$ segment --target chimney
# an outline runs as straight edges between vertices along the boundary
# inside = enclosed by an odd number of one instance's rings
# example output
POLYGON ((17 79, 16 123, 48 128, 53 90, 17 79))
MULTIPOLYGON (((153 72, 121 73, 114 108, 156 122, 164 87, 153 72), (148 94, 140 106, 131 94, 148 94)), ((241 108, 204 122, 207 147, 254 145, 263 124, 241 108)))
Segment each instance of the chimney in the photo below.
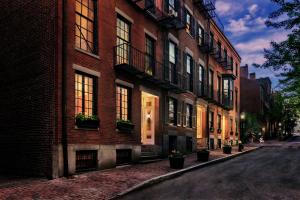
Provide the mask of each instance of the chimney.
POLYGON ((250 79, 252 80, 256 80, 256 73, 250 73, 250 79))
POLYGON ((246 65, 241 67, 241 72, 240 70, 241 76, 242 77, 249 79, 248 78, 248 72, 249 74, 248 69, 248 64, 246 64, 246 65))

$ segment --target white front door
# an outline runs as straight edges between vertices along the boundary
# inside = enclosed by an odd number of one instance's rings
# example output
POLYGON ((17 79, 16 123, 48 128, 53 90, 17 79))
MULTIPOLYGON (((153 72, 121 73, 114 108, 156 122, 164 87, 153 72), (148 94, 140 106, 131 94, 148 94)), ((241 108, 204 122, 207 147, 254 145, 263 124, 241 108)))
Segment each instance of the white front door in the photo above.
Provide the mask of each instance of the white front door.
POLYGON ((143 92, 142 95, 142 119, 142 129, 141 127, 142 132, 141 136, 142 144, 147 145, 154 145, 155 143, 155 133, 156 113, 156 109, 155 111, 156 105, 156 97, 143 92))

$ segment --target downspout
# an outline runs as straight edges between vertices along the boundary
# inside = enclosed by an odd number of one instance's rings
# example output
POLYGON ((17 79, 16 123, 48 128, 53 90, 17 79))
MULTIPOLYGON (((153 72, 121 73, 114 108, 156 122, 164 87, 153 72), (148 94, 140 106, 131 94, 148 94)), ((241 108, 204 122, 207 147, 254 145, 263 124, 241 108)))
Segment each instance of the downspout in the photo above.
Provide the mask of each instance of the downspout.
MULTIPOLYGON (((209 122, 208 118, 209 120, 209 114, 210 108, 208 104, 207 109, 206 117, 207 117, 206 123, 206 127, 207 141, 207 147, 209 151, 210 148, 210 130, 209 132, 210 128, 209 122)), ((207 86, 209 87, 209 51, 206 55, 206 60, 207 72, 206 76, 207 74, 207 86)), ((208 35, 209 37, 210 35, 210 19, 206 20, 208 21, 208 35)), ((209 43, 210 45, 210 41, 208 36, 208 45, 209 43)), ((208 89, 209 92, 209 88, 208 89)))
POLYGON ((64 172, 64 176, 68 176, 69 175, 68 162, 68 152, 67 123, 67 18, 67 7, 66 9, 67 4, 67 0, 63 0, 62 3, 63 14, 62 15, 62 66, 62 138, 63 158, 64 172))

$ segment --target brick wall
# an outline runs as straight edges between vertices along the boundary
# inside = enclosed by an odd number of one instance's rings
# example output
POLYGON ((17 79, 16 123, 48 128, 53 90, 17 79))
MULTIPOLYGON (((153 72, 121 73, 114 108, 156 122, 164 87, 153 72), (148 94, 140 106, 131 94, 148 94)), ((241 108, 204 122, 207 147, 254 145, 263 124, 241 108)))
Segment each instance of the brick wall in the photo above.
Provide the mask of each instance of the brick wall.
POLYGON ((49 176, 51 173, 51 146, 53 137, 54 109, 54 58, 55 8, 55 0, 16 0, 14 1, 6 0, 1 1, 0 27, 1 31, 0 35, 1 39, 0 64, 0 95, 0 168, 2 172, 10 172, 16 174, 49 176))

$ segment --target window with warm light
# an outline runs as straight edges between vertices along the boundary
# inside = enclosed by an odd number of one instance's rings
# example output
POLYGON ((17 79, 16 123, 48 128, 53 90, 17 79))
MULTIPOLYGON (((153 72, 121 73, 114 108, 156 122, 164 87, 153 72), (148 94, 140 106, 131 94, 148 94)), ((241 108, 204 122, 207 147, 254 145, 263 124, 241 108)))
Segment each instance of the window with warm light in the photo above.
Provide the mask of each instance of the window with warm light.
POLYGON ((202 26, 198 25, 198 43, 200 46, 204 44, 204 28, 202 26))
POLYGON ((130 24, 127 20, 120 16, 118 16, 117 19, 117 53, 116 51, 117 57, 117 64, 126 63, 130 62, 129 61, 130 43, 130 24))
POLYGON ((186 10, 186 16, 185 14, 186 22, 186 32, 190 34, 191 35, 193 35, 193 22, 192 15, 188 12, 190 11, 186 10))
POLYGON ((222 115, 218 114, 217 119, 217 126, 218 130, 221 130, 221 116, 222 115))
POLYGON ((96 115, 96 96, 97 98, 96 89, 96 78, 84 74, 78 73, 76 73, 75 76, 75 115, 82 114, 89 116, 96 115))
POLYGON ((75 3, 75 8, 76 14, 75 19, 76 17, 75 28, 75 46, 80 49, 84 50, 90 53, 96 54, 97 52, 97 28, 96 24, 97 10, 97 4, 96 0, 76 0, 75 3))
POLYGON ((116 100, 117 120, 124 120, 126 121, 131 120, 131 114, 130 110, 131 102, 131 89, 124 86, 118 85, 116 88, 116 100))
POLYGON ((214 112, 210 111, 209 112, 209 128, 212 129, 214 128, 214 112))

